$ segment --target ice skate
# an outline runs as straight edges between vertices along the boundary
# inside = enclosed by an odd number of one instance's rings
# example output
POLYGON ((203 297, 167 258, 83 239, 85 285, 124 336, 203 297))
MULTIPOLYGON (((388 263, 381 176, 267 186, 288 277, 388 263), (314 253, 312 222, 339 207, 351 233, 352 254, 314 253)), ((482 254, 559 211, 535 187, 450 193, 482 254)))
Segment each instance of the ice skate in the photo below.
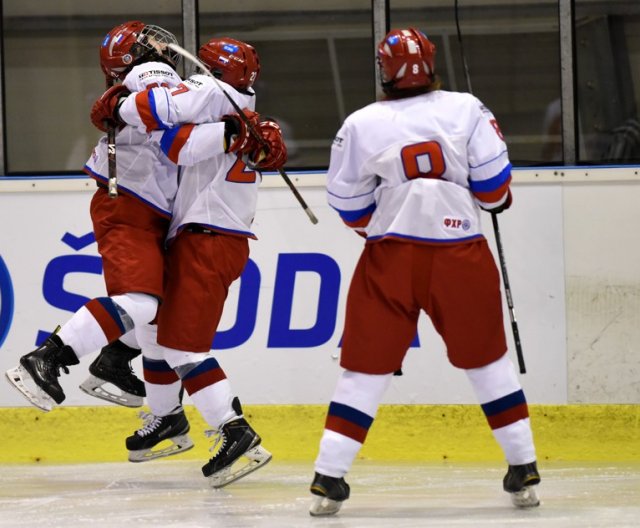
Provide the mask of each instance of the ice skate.
POLYGON ((194 445, 188 434, 190 426, 182 408, 177 412, 162 417, 141 411, 140 416, 144 420, 143 427, 126 439, 126 446, 129 452, 129 462, 144 462, 158 458, 170 456, 191 449, 194 445), (154 448, 167 440, 172 443, 164 447, 154 448))
POLYGON ((215 488, 221 488, 241 478, 258 469, 269 462, 272 457, 271 453, 261 446, 261 438, 249 425, 244 418, 239 417, 222 425, 219 430, 206 431, 207 436, 217 435, 217 439, 211 449, 213 451, 220 442, 220 447, 213 458, 201 468, 205 477, 209 478, 211 486, 215 488), (248 461, 243 464, 241 457, 245 457, 248 461))
POLYGON ((142 352, 138 349, 130 348, 120 341, 116 341, 103 348, 98 356, 89 367, 90 376, 80 385, 80 389, 92 396, 127 407, 141 407, 146 394, 144 383, 134 375, 130 362, 142 352), (119 392, 112 390, 112 386, 116 388, 119 392))
POLYGON ((327 516, 336 514, 340 509, 343 502, 349 498, 350 494, 350 487, 343 478, 336 478, 323 475, 316 472, 310 490, 313 496, 313 500, 309 512, 311 516, 327 516))
POLYGON ((65 398, 64 392, 58 381, 60 370, 69 373, 67 366, 78 364, 79 361, 71 347, 64 345, 57 335, 52 334, 42 345, 32 352, 21 357, 19 366, 6 371, 6 376, 13 386, 33 405, 46 412, 51 411, 55 405, 63 402, 65 398))
POLYGON ((537 507, 540 503, 535 486, 541 481, 540 476, 538 472, 536 462, 522 465, 509 465, 508 471, 503 480, 503 490, 511 494, 511 498, 513 505, 520 508, 537 507))

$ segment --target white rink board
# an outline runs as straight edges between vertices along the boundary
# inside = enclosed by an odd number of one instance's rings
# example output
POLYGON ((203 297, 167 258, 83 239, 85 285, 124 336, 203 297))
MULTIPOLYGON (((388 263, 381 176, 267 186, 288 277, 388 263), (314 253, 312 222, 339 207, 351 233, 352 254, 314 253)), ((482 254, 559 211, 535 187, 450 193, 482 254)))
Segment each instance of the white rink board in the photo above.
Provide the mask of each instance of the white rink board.
MULTIPOLYGON (((364 241, 342 225, 336 213, 327 206, 323 187, 300 187, 301 192, 320 222, 313 226, 288 189, 267 185, 261 188, 255 227, 259 240, 250 244, 254 279, 259 275, 259 285, 246 286, 250 299, 240 316, 242 321, 250 320, 253 307, 257 306, 256 326, 246 325, 241 345, 215 352, 236 393, 248 404, 328 403, 340 370, 337 357, 349 280, 364 241), (270 327, 273 314, 281 322, 290 309, 291 316, 277 343, 270 327), (291 272, 308 261, 324 270, 291 272), (287 293, 287 278, 294 291, 290 297, 287 293), (318 307, 321 297, 323 309, 319 322, 318 307)), ((81 302, 72 294, 90 298, 104 294, 101 275, 89 271, 99 263, 96 245, 82 238, 92 236, 88 207, 92 193, 91 189, 53 192, 0 192, 0 370, 15 366, 20 356, 33 349, 38 331, 50 331, 67 320, 73 311, 56 307, 81 302), (50 279, 44 289, 45 270, 50 279)), ((529 403, 567 403, 567 368, 561 186, 539 184, 513 186, 515 207, 498 217, 528 373, 521 378, 529 403)), ((464 374, 447 363, 443 344, 425 317, 421 318, 418 335, 422 346, 410 350, 404 365, 404 376, 395 379, 383 402, 387 403, 476 403, 464 374)), ((60 379, 67 396, 65 405, 97 405, 101 402, 82 393, 77 387, 85 378, 92 354, 60 379)), ((239 281, 232 286, 220 330, 227 331, 236 325, 240 289, 239 281)), ((0 406, 23 406, 27 404, 5 381, 0 382, 0 406)), ((508 315, 505 305, 505 322, 512 360, 516 363, 508 315)), ((486 236, 493 241, 491 221, 487 213, 485 229, 486 236)), ((133 366, 141 374, 139 358, 133 366)))

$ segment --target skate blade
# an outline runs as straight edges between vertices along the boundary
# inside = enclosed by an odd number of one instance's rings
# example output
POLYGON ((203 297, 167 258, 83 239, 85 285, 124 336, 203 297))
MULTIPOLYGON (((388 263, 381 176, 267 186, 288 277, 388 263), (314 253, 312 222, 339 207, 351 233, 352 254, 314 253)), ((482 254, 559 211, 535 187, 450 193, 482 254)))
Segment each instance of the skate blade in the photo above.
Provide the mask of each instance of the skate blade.
POLYGON ((170 441, 173 443, 166 447, 154 451, 153 448, 134 451, 129 451, 128 460, 135 463, 141 462, 145 462, 164 457, 172 456, 191 449, 195 446, 188 434, 184 434, 166 440, 157 445, 162 445, 163 442, 170 441))
POLYGON ((54 400, 39 387, 37 386, 32 378, 22 365, 20 365, 12 369, 8 369, 5 374, 9 382, 34 406, 45 412, 51 411, 56 404, 54 400))
POLYGON ((238 468, 237 466, 242 463, 239 459, 233 464, 208 477, 211 487, 215 489, 224 487, 244 477, 265 465, 272 459, 272 454, 260 445, 258 445, 243 454, 249 460, 245 465, 238 468))
POLYGON ((133 408, 142 407, 143 403, 143 398, 139 396, 122 391, 120 395, 113 392, 108 391, 103 387, 110 382, 107 382, 92 375, 78 387, 83 391, 91 396, 123 406, 133 408))
POLYGON ((322 496, 312 495, 313 499, 312 503, 310 507, 309 512, 311 516, 324 516, 335 515, 340 509, 342 505, 343 501, 338 501, 330 499, 322 496))
POLYGON ((518 492, 511 493, 511 500, 513 505, 519 508, 524 508, 537 507, 540 503, 535 486, 527 486, 518 492))

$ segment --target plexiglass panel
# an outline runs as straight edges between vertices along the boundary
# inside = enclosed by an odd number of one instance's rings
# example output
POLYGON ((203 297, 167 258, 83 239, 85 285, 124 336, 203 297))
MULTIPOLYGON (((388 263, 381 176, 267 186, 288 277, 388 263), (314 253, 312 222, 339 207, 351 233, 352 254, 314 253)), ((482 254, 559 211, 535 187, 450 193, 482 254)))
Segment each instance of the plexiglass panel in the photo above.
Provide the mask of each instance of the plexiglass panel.
POLYGON ((522 165, 562 162, 561 131, 559 126, 560 70, 558 3, 554 0, 504 2, 499 0, 459 2, 458 17, 463 47, 469 75, 465 75, 459 38, 456 29, 456 15, 453 1, 420 2, 416 1, 391 2, 391 27, 415 26, 424 31, 437 46, 436 68, 444 83, 444 89, 456 91, 472 91, 495 115, 506 138, 512 163, 522 165))
MULTIPOLYGON (((3 17, 5 170, 9 173, 79 172, 100 135, 89 122, 89 108, 105 87, 98 61, 98 47, 107 30, 127 20, 138 19, 168 28, 182 41, 182 2, 178 0, 114 0, 108 3, 91 0, 48 2, 36 0, 3 0, 3 17)), ((331 141, 345 116, 376 99, 372 1, 366 0, 329 0, 322 2, 201 0, 196 2, 200 44, 214 36, 231 36, 255 44, 264 66, 257 86, 257 111, 277 118, 283 126, 291 155, 288 168, 311 169, 327 167, 331 141)), ((559 6, 558 0, 471 0, 458 2, 460 26, 469 76, 463 66, 453 0, 395 0, 390 3, 390 27, 418 26, 437 44, 437 68, 447 90, 473 91, 496 115, 507 140, 512 161, 517 165, 563 164, 559 6)), ((575 84, 577 157, 578 163, 638 163, 640 159, 640 124, 636 113, 640 96, 640 3, 627 0, 575 0, 575 84)))
POLYGON ((576 77, 578 112, 578 158, 581 163, 604 164, 638 163, 640 159, 640 123, 638 119, 638 104, 640 100, 640 2, 611 0, 607 1, 577 0, 575 5, 576 13, 576 77))
POLYGON ((353 0, 318 2, 304 2, 278 1, 271 2, 249 1, 230 3, 217 0, 200 0, 199 30, 201 44, 213 37, 227 36, 247 42, 255 46, 261 61, 261 75, 255 86, 258 112, 275 117, 282 126, 289 153, 288 169, 298 168, 303 169, 322 168, 328 165, 331 142, 346 115, 375 100, 374 60, 371 1, 365 0, 353 0))
POLYGON ((105 79, 99 65, 99 47, 106 33, 118 24, 131 20, 141 20, 146 23, 159 25, 174 33, 181 42, 181 0, 159 0, 152 3, 139 0, 105 2, 94 0, 68 0, 64 2, 49 2, 22 0, 3 1, 4 65, 6 164, 6 172, 48 172, 81 171, 101 133, 91 125, 89 114, 92 103, 105 90, 105 79))

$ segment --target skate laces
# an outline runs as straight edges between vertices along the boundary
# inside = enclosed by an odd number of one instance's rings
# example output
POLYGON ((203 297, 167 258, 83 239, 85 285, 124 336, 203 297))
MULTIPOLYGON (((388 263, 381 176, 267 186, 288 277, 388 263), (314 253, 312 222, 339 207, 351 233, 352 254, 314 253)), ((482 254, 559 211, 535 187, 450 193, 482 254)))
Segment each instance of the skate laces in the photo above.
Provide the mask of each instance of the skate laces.
POLYGON ((138 416, 143 419, 143 427, 137 430, 136 434, 143 437, 148 435, 154 432, 161 424, 163 418, 147 412, 141 411, 138 416))
POLYGON ((216 447, 221 443, 220 448, 218 451, 219 452, 223 450, 226 444, 227 439, 222 429, 223 428, 217 429, 205 430, 205 436, 209 438, 215 436, 214 444, 209 449, 210 453, 216 451, 216 447))

